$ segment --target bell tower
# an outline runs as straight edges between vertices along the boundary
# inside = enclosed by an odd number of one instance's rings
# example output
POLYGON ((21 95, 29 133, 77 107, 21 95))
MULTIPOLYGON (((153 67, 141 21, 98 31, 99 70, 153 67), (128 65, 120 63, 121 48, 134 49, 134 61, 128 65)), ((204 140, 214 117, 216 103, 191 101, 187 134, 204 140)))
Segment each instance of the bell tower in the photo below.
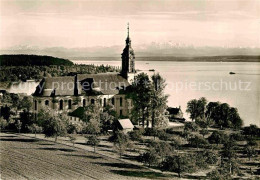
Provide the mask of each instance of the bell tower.
POLYGON ((121 75, 126 79, 128 79, 128 73, 135 73, 135 56, 134 51, 131 46, 131 40, 129 34, 129 24, 128 22, 127 32, 126 45, 124 49, 123 48, 123 53, 121 54, 122 62, 122 66, 121 75))

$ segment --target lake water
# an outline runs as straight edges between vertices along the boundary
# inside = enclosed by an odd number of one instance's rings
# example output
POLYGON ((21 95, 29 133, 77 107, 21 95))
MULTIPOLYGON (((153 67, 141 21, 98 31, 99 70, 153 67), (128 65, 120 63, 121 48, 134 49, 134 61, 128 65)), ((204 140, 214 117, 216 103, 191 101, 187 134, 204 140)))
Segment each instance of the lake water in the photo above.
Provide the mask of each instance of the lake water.
MULTIPOLYGON (((240 115, 244 121, 244 125, 255 124, 260 126, 260 63, 254 62, 247 63, 245 62, 181 62, 159 61, 136 61, 136 69, 139 69, 151 75, 154 73, 159 72, 166 80, 167 85, 166 89, 166 93, 170 95, 168 102, 168 106, 177 107, 181 106, 186 118, 188 118, 188 114, 186 112, 186 106, 188 101, 195 98, 206 97, 208 101, 216 101, 225 102, 232 106, 237 108, 240 115), (230 76, 229 72, 235 72, 236 74, 230 76), (147 71, 150 69, 155 69, 155 72, 147 71)), ((94 61, 83 60, 79 61, 74 61, 74 63, 103 65, 121 66, 121 61, 94 61)))

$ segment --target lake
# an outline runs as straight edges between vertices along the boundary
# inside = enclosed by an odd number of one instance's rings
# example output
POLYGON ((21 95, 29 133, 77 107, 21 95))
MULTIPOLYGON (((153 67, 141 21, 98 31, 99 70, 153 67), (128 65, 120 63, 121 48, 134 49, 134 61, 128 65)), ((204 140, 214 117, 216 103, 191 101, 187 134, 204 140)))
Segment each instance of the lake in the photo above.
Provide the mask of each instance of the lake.
MULTIPOLYGON (((154 73, 159 72, 166 80, 167 86, 165 92, 170 95, 168 101, 168 105, 174 107, 181 107, 186 119, 189 116, 186 112, 186 106, 188 101, 192 99, 197 99, 201 97, 206 97, 208 101, 216 101, 225 102, 232 106, 237 108, 240 115, 243 120, 245 125, 253 124, 260 125, 260 63, 256 62, 182 62, 160 61, 136 61, 136 68, 151 75, 154 73), (236 74, 230 76, 229 72, 235 72, 236 74), (148 71, 155 68, 155 72, 148 71)), ((75 60, 74 63, 103 65, 121 66, 121 61, 108 61, 100 60, 102 61, 75 60)))

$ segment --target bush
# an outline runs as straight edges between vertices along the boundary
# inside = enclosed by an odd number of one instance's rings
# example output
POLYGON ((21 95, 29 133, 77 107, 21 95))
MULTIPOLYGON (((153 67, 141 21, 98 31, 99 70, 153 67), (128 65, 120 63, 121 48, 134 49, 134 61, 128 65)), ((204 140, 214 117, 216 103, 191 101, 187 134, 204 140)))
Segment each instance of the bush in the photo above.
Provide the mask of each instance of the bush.
POLYGON ((67 133, 72 134, 77 133, 77 129, 76 125, 72 124, 69 124, 67 129, 67 133))
POLYGON ((260 128, 259 128, 255 125, 254 125, 250 124, 252 125, 243 128, 243 134, 245 135, 252 136, 250 137, 257 136, 255 137, 259 136, 260 132, 260 128))
POLYGON ((171 137, 170 139, 171 143, 171 146, 175 149, 179 149, 181 145, 181 140, 175 137, 171 137))
POLYGON ((27 127, 29 131, 35 134, 35 138, 36 137, 36 133, 41 133, 42 131, 42 127, 38 126, 37 124, 33 123, 33 124, 27 127))
POLYGON ((0 117, 0 130, 1 130, 5 129, 8 125, 7 119, 6 121, 3 117, 0 117))
POLYGON ((158 165, 159 159, 159 157, 157 153, 152 149, 150 149, 150 150, 142 154, 138 157, 139 162, 141 162, 150 167, 150 166, 154 166, 158 165))
POLYGON ((162 160, 166 157, 172 154, 172 150, 173 150, 171 145, 170 144, 170 143, 162 141, 152 141, 148 146, 149 148, 154 149, 157 154, 162 158, 162 160))
POLYGON ((147 136, 157 136, 157 130, 153 128, 146 128, 144 132, 144 135, 147 136))
POLYGON ((217 153, 213 152, 215 151, 209 150, 204 150, 206 151, 198 152, 197 156, 198 155, 197 157, 200 157, 196 160, 201 161, 202 161, 210 165, 214 165, 216 164, 218 160, 218 156, 217 153))
POLYGON ((139 130, 135 130, 128 133, 128 134, 131 140, 135 141, 139 141, 142 140, 142 132, 139 130))
POLYGON ((208 138, 209 143, 214 144, 219 144, 224 143, 225 139, 227 139, 227 135, 220 131, 214 131, 208 138))
POLYGON ((161 166, 163 170, 174 172, 178 173, 179 178, 180 178, 182 173, 188 172, 190 173, 195 171, 196 165, 194 159, 192 155, 175 155, 173 156, 169 156, 163 161, 161 166))
POLYGON ((114 145, 115 150, 119 153, 120 157, 121 158, 127 148, 131 148, 132 146, 132 144, 127 135, 126 135, 121 131, 119 131, 115 133, 112 139, 113 139, 114 145))
POLYGON ((96 135, 92 135, 85 138, 89 139, 87 140, 87 144, 91 145, 92 147, 93 145, 93 149, 95 153, 96 151, 96 147, 100 142, 97 136, 96 135))
POLYGON ((189 139, 189 143, 192 147, 201 148, 205 147, 208 143, 208 141, 202 137, 196 136, 193 137, 189 139))
POLYGON ((186 122, 184 128, 185 131, 190 131, 194 132, 198 131, 198 125, 196 123, 192 122, 186 122))
POLYGON ((170 139, 170 135, 165 132, 164 130, 161 130, 157 132, 157 135, 160 140, 168 141, 170 139))
POLYGON ((230 138, 231 138, 237 141, 244 141, 245 139, 245 137, 240 133, 232 133, 231 135, 230 133, 230 138))

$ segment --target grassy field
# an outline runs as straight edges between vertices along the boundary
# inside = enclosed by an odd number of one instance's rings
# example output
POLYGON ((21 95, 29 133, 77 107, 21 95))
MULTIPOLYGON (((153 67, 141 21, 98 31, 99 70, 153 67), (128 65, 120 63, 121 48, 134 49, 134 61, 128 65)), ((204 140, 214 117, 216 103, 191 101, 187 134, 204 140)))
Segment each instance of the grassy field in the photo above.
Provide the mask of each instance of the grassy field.
POLYGON ((10 134, 0 133, 0 146, 1 160, 0 164, 1 174, 1 179, 49 179, 47 180, 56 179, 106 179, 141 179, 145 178, 154 179, 170 179, 161 173, 156 173, 135 165, 127 164, 115 159, 105 157, 100 155, 63 145, 41 140, 10 134))

